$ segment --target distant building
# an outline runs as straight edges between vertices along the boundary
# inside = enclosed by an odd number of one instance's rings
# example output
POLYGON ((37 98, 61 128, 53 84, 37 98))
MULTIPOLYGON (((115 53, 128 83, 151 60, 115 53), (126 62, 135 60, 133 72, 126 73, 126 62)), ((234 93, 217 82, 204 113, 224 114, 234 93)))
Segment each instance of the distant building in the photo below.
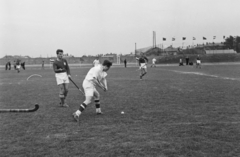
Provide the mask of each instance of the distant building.
POLYGON ((172 47, 172 45, 164 49, 164 53, 166 53, 168 55, 177 55, 178 49, 179 48, 176 48, 172 47))

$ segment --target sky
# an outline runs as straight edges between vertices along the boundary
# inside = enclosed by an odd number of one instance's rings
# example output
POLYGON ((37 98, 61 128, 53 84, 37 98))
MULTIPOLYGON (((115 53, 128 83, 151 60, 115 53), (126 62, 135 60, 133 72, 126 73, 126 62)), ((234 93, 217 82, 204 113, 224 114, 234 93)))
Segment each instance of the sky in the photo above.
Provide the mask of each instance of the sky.
POLYGON ((78 57, 85 55, 92 55, 112 53, 123 54, 128 54, 135 51, 135 42, 137 49, 152 46, 153 44, 153 31, 156 31, 156 44, 163 44, 165 48, 170 45, 176 46, 188 45, 206 42, 223 42, 223 36, 229 37, 230 35, 235 36, 240 35, 240 22, 239 18, 240 12, 240 0, 234 0, 229 1, 225 0, 0 0, 0 59, 6 55, 18 55, 34 57, 47 57, 56 56, 56 49, 63 49, 64 53, 78 57), (206 41, 202 41, 202 37, 207 37, 206 41), (163 37, 167 38, 167 42, 162 40, 163 37), (182 37, 186 37, 186 41, 182 41, 182 37), (196 40, 191 40, 194 36, 196 40), (172 42, 172 38, 177 39, 172 42), (216 35, 216 39, 212 38, 216 35))

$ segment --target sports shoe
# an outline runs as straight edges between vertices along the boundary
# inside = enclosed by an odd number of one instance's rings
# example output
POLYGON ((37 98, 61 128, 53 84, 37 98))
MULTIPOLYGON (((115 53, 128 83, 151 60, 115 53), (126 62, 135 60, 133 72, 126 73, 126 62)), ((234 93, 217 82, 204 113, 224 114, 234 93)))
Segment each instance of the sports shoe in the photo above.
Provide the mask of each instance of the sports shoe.
POLYGON ((97 115, 100 115, 104 113, 100 111, 101 112, 96 112, 97 115))
POLYGON ((78 123, 79 119, 79 116, 74 112, 72 115, 76 122, 77 121, 78 123))
POLYGON ((69 107, 66 103, 61 106, 64 107, 68 108, 69 107))
POLYGON ((64 107, 68 108, 69 107, 66 103, 62 105, 61 101, 59 104, 60 107, 64 107))

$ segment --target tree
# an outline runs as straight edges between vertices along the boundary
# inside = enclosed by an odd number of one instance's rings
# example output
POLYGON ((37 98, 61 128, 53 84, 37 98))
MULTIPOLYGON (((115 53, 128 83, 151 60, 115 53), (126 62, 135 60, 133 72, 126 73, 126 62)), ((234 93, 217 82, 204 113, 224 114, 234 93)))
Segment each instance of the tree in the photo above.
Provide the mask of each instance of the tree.
POLYGON ((233 49, 237 52, 239 53, 240 51, 239 42, 240 44, 240 37, 238 36, 232 37, 234 36, 229 36, 231 37, 226 38, 224 43, 229 49, 233 49))
POLYGON ((231 37, 226 38, 224 43, 229 49, 233 49, 233 38, 234 40, 233 36, 229 36, 231 37))

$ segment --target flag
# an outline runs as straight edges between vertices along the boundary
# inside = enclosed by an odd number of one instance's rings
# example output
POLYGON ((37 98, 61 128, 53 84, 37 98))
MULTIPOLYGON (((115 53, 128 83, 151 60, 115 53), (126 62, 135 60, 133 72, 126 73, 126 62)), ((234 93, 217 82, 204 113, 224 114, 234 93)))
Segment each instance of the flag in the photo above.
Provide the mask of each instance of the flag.
POLYGON ((187 37, 183 37, 182 40, 185 40, 186 38, 187 37))
POLYGON ((163 41, 166 41, 166 38, 163 38, 163 41))
POLYGON ((193 40, 196 40, 195 36, 194 38, 193 36, 193 40))
POLYGON ((175 38, 172 38, 172 41, 175 41, 175 38))
POLYGON ((216 36, 213 36, 213 39, 216 39, 216 36))
POLYGON ((208 38, 203 37, 203 40, 206 40, 208 38))

